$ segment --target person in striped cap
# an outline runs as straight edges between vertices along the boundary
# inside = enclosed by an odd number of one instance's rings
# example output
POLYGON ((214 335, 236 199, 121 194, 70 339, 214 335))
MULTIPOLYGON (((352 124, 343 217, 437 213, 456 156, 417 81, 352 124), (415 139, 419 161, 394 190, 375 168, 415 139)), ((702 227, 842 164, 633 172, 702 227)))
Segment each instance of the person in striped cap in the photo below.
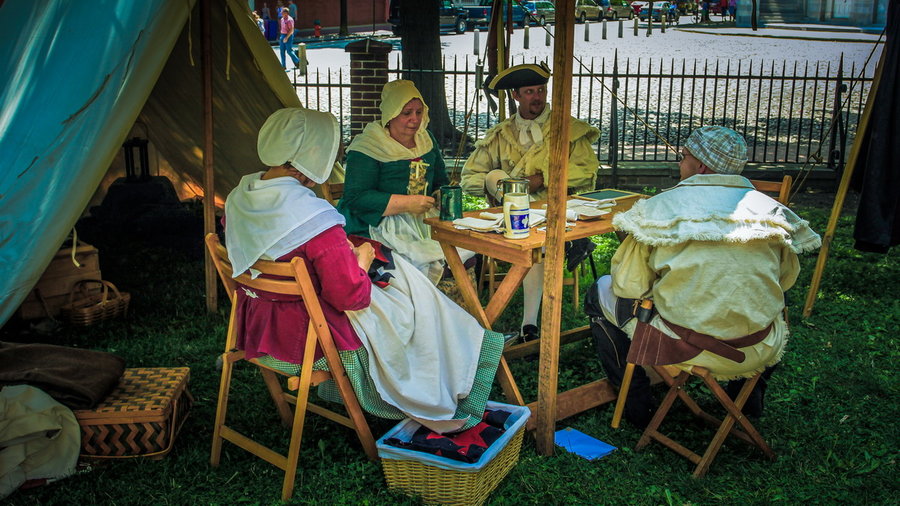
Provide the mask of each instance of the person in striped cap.
MULTIPOLYGON (((621 383, 626 362, 642 365, 674 365, 685 370, 691 366, 705 367, 719 380, 740 380, 766 370, 743 411, 749 416, 761 415, 763 396, 772 367, 782 358, 789 331, 783 317, 784 293, 794 285, 800 269, 798 254, 819 248, 821 240, 808 224, 781 203, 755 190, 751 182, 741 175, 747 159, 747 144, 736 131, 720 126, 704 126, 692 132, 681 152, 679 184, 654 197, 636 202, 630 210, 614 216, 613 223, 618 230, 628 234, 611 260, 611 275, 600 277, 586 294, 585 305, 602 365, 614 386, 621 383), (630 309, 636 299, 652 299, 654 311, 647 321, 638 321, 630 309)), ((647 426, 654 409, 647 377, 640 368, 636 368, 625 406, 625 418, 637 426, 647 426)), ((733 381, 727 390, 735 396, 742 384, 733 381)))

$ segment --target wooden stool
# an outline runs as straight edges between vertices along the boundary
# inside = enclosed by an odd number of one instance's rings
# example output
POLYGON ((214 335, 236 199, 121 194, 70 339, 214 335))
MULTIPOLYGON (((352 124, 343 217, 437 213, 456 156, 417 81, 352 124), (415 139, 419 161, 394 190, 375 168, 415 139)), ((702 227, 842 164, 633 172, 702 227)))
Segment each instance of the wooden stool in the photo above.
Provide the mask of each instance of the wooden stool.
POLYGON ((701 367, 692 367, 690 373, 679 370, 671 366, 653 366, 670 388, 648 426, 643 433, 635 448, 638 451, 654 440, 662 444, 696 464, 693 476, 699 478, 705 475, 727 437, 731 435, 759 448, 769 460, 774 461, 777 457, 755 428, 741 411, 760 377, 761 372, 746 381, 734 402, 711 375, 710 371, 701 367), (695 453, 658 431, 659 427, 675 401, 676 397, 681 399, 695 416, 719 428, 702 456, 695 453), (693 376, 701 378, 727 413, 724 419, 720 420, 703 411, 682 387, 693 376), (739 424, 743 430, 734 427, 735 423, 739 424), (678 375, 672 375, 676 370, 678 375))

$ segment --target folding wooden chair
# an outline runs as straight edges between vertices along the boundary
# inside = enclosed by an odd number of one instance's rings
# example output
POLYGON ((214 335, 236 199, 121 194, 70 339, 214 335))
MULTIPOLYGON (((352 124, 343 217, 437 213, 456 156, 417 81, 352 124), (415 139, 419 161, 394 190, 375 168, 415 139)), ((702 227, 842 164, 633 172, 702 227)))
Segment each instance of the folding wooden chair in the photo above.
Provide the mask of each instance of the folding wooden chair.
POLYGON ((705 475, 725 440, 730 434, 758 448, 773 462, 776 458, 775 454, 742 412, 744 406, 761 375, 759 372, 746 381, 736 399, 732 400, 707 369, 695 366, 688 373, 671 366, 652 366, 669 386, 668 392, 636 445, 635 449, 640 450, 654 440, 673 450, 696 465, 692 476, 699 478, 705 475), (697 454, 657 430, 672 406, 676 398, 680 398, 695 416, 719 428, 702 456, 697 454), (720 420, 703 411, 684 389, 685 384, 692 375, 701 378, 727 413, 724 419, 720 420), (736 422, 742 427, 743 431, 734 427, 736 422))
POLYGON ((765 193, 771 193, 778 202, 786 206, 788 205, 790 194, 792 187, 792 177, 786 174, 780 182, 776 181, 750 180, 756 190, 765 193))
POLYGON ((321 185, 323 196, 325 199, 333 205, 336 206, 338 202, 343 195, 344 183, 330 183, 326 182, 321 185))
POLYGON ((233 279, 233 271, 225 248, 220 244, 217 236, 211 233, 206 236, 207 247, 231 301, 231 313, 227 332, 225 351, 222 356, 222 370, 211 454, 211 464, 217 467, 219 463, 223 440, 227 440, 285 471, 281 500, 288 500, 292 496, 306 412, 312 412, 353 429, 356 433, 368 458, 374 461, 378 459, 376 445, 357 398, 347 378, 304 261, 298 257, 289 262, 259 261, 252 267, 265 275, 281 278, 274 279, 261 276, 253 280, 247 272, 233 279), (243 351, 236 349, 235 313, 236 309, 236 282, 251 288, 280 294, 300 296, 310 316, 299 376, 288 374, 266 366, 255 359, 246 359, 243 351), (288 453, 283 455, 245 436, 225 423, 234 363, 245 360, 258 367, 277 408, 283 425, 291 430, 288 453), (349 416, 345 416, 309 402, 310 388, 330 379, 334 379, 349 416), (317 346, 321 348, 327 361, 329 371, 314 371, 312 367, 317 346), (284 391, 277 375, 287 376, 287 390, 297 392, 293 394, 284 391), (293 415, 289 404, 295 404, 293 415))

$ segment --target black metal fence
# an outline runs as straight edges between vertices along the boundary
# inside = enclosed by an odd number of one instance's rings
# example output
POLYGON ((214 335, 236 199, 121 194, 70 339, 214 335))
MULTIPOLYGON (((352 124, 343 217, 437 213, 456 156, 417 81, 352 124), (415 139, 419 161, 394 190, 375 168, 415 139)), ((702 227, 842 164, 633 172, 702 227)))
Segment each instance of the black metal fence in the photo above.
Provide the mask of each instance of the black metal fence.
MULTIPOLYGON (((595 58, 585 62, 575 61, 571 94, 571 114, 602 129, 596 148, 600 162, 612 164, 629 161, 674 161, 681 145, 693 129, 705 125, 722 125, 735 129, 747 139, 752 163, 826 163, 833 168, 838 166, 855 133, 872 81, 872 68, 862 70, 855 64, 783 61, 638 59, 595 58)), ((476 139, 498 121, 498 111, 491 107, 478 85, 484 81, 485 69, 472 57, 445 59, 444 68, 436 70, 401 69, 399 57, 389 70, 389 78, 407 77, 412 73, 443 73, 451 126, 432 120, 435 136, 445 138, 440 128, 454 128, 476 139)), ((349 74, 340 69, 316 72, 298 77, 294 85, 306 107, 329 111, 339 118, 345 137, 349 137, 349 74)), ((456 146, 444 146, 447 152, 456 152, 456 146)))

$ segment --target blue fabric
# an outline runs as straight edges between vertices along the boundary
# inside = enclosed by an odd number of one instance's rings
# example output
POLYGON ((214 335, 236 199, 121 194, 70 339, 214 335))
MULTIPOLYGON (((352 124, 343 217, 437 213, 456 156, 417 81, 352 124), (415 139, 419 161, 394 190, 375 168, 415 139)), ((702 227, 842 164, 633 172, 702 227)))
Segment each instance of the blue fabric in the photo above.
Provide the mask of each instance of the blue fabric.
POLYGON ((0 5, 0 75, 5 76, 0 86, 0 237, 0 322, 6 321, 38 279, 85 208, 143 107, 190 13, 193 1, 153 0, 105 3, 100 10, 95 2, 7 0, 0 5))
MULTIPOLYGON (((0 176, 0 326, 10 317, 38 280, 84 210, 109 169, 121 170, 114 160, 135 122, 140 121, 134 134, 149 138, 154 150, 173 167, 173 184, 189 183, 203 187, 203 150, 200 16, 197 0, 149 0, 138 2, 104 2, 100 9, 95 2, 74 2, 67 0, 4 0, 0 2, 0 176)), ((262 168, 256 153, 256 132, 270 114, 280 108, 302 106, 269 44, 262 39, 244 0, 224 0, 225 8, 211 9, 212 36, 214 95, 215 184, 218 196, 225 197, 247 172, 262 168)))

